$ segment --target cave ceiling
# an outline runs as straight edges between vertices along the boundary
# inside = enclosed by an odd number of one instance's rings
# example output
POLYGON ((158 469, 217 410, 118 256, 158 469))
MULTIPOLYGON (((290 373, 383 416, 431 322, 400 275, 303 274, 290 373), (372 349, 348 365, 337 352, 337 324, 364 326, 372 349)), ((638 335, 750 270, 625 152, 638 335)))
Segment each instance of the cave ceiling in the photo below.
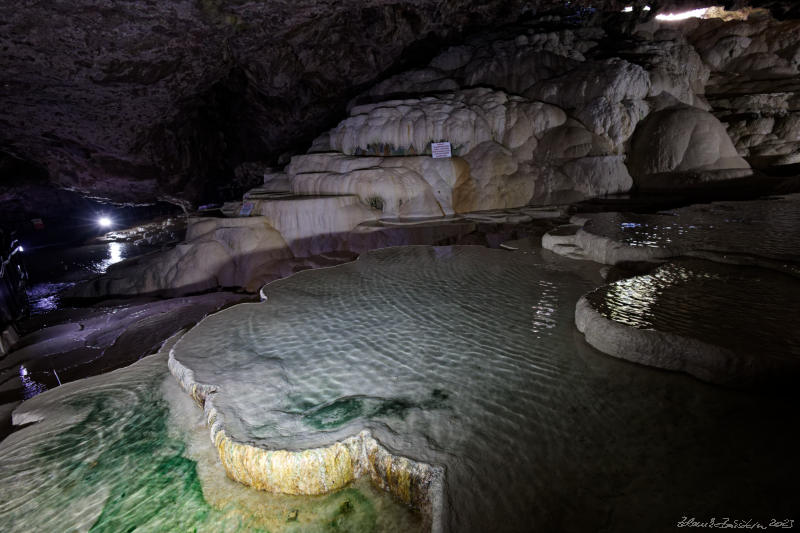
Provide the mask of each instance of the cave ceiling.
MULTIPOLYGON (((624 5, 652 5, 651 13, 709 5, 694 1, 589 1, 567 2, 507 0, 472 1, 298 0, 247 1, 239 0, 27 0, 12 2, 5 0, 0 21, 0 158, 18 159, 46 172, 50 183, 94 197, 129 203, 184 199, 194 202, 209 198, 230 179, 236 166, 245 161, 281 162, 281 155, 305 149, 312 138, 344 116, 346 102, 362 89, 408 66, 424 63, 444 46, 472 32, 535 17, 551 9, 582 9, 589 16, 619 12, 624 5)), ((758 1, 717 3, 733 9, 745 5, 768 7, 776 17, 799 17, 795 2, 758 1)))

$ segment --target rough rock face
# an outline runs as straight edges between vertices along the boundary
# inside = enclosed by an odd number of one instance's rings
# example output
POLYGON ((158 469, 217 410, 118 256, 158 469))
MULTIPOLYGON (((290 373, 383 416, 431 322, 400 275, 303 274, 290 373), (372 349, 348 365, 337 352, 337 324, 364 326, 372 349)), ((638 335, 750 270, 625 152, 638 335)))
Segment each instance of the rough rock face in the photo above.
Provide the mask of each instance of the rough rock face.
POLYGON ((312 136, 339 114, 353 87, 368 83, 395 64, 412 44, 434 43, 461 32, 470 25, 513 21, 522 12, 525 2, 449 2, 445 4, 429 1, 392 3, 376 0, 330 4, 313 0, 266 2, 203 0, 110 3, 103 0, 82 0, 78 3, 59 1, 6 6, 0 28, 0 47, 3 51, 3 82, 0 86, 0 149, 47 167, 52 180, 63 186, 122 201, 142 201, 177 193, 190 198, 199 198, 208 180, 242 161, 273 156, 312 136))
POLYGON ((644 188, 663 185, 658 175, 669 173, 682 173, 694 171, 702 175, 702 180, 721 179, 751 174, 749 163, 739 156, 724 127, 711 113, 692 107, 675 107, 659 111, 647 117, 639 126, 631 142, 628 166, 639 187, 644 188))
POLYGON ((738 152, 752 164, 759 167, 793 164, 800 162, 800 61, 800 21, 792 20, 777 22, 766 17, 752 17, 746 21, 706 21, 702 24, 687 24, 687 36, 711 70, 712 74, 706 89, 707 98, 715 113, 726 125, 738 152))
MULTIPOLYGON (((270 160, 301 145, 341 117, 345 101, 358 91, 406 65, 420 66, 444 43, 461 41, 421 68, 388 79, 369 90, 367 96, 454 90, 460 87, 487 86, 561 105, 608 142, 614 154, 623 153, 623 144, 652 102, 643 100, 662 93, 690 105, 705 106, 701 94, 710 68, 714 96, 736 93, 724 84, 743 81, 742 73, 787 77, 797 70, 796 21, 692 22, 668 27, 646 26, 625 50, 632 19, 619 19, 623 1, 575 1, 569 18, 547 19, 550 28, 508 35, 504 29, 489 35, 485 29, 542 15, 547 8, 565 8, 562 1, 435 2, 428 0, 388 3, 383 0, 323 4, 315 0, 260 2, 205 0, 109 3, 102 0, 58 1, 8 6, 0 26, 4 79, 0 89, 0 151, 46 168, 53 183, 92 195, 123 201, 198 199, 205 191, 224 187, 234 168, 243 161, 270 160), (605 26, 625 35, 610 37, 580 6, 609 11, 605 26), (608 43, 618 48, 609 55, 608 43)), ((793 161, 795 151, 777 142, 793 132, 792 105, 759 107, 755 112, 776 120, 768 134, 766 122, 741 125, 742 116, 729 117, 737 148, 767 163, 793 161)), ((790 3, 770 0, 749 2, 768 7, 782 17, 792 16, 798 9, 790 3)), ((653 11, 697 7, 698 1, 653 1, 653 11)), ((748 89, 748 94, 775 94, 771 88, 748 89)), ((722 95, 711 104, 727 109, 722 95)))

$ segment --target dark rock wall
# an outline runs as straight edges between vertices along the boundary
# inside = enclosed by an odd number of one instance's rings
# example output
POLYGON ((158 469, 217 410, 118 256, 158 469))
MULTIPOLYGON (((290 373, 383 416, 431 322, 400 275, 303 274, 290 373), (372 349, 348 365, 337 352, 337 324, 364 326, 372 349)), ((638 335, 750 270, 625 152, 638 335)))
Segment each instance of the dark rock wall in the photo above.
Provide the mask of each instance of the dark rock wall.
POLYGON ((342 116, 347 99, 401 60, 413 44, 446 40, 477 24, 500 24, 514 20, 523 10, 523 1, 448 1, 385 2, 380 0, 323 2, 316 0, 285 1, 157 0, 117 1, 100 0, 60 1, 1 1, 0 46, 3 65, 0 84, 0 151, 43 165, 56 185, 121 202, 151 201, 160 197, 179 196, 197 201, 223 187, 237 163, 250 159, 268 159, 304 143, 342 116))

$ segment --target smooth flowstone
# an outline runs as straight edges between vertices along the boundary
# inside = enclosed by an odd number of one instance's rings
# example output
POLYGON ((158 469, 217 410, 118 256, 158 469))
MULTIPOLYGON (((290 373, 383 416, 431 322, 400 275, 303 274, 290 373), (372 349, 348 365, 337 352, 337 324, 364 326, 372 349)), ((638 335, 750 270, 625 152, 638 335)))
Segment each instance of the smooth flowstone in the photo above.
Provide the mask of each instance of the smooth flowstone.
POLYGON ((257 488, 296 493, 333 490, 353 478, 365 478, 403 502, 420 509, 434 531, 593 531, 602 522, 608 531, 629 531, 631 522, 648 531, 669 531, 687 509, 740 509, 751 514, 792 508, 782 495, 800 470, 779 423, 793 412, 784 399, 742 397, 675 373, 666 373, 600 356, 586 344, 573 326, 576 302, 595 285, 578 265, 532 251, 514 252, 476 247, 419 247, 388 248, 363 254, 357 261, 328 269, 302 272, 264 287, 266 302, 237 305, 207 318, 177 342, 170 355, 170 368, 185 390, 203 404, 214 445, 228 476, 257 488))
POLYGON ((581 298, 576 307, 575 323, 592 346, 608 354, 646 365, 685 372, 705 381, 730 385, 748 385, 781 382, 794 385, 800 373, 800 331, 796 326, 800 310, 800 282, 795 277, 760 268, 726 265, 699 260, 679 260, 660 266, 650 274, 625 279, 600 287, 581 298))
POLYGON ((583 258, 610 265, 628 261, 646 261, 661 260, 682 255, 690 255, 728 263, 757 264, 800 275, 800 193, 780 197, 746 201, 729 201, 694 205, 653 214, 640 214, 615 212, 581 215, 580 220, 572 220, 582 228, 567 227, 543 236, 542 246, 561 255, 578 254, 583 258))

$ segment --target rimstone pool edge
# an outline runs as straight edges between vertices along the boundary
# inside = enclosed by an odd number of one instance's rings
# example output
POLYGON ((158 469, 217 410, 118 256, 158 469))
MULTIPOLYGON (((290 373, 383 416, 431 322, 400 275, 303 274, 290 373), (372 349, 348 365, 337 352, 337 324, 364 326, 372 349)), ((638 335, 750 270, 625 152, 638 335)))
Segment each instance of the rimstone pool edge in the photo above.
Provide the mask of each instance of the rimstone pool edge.
POLYGON ((423 519, 433 533, 443 532, 443 508, 444 468, 393 454, 383 446, 366 429, 331 445, 297 451, 279 449, 271 450, 235 441, 225 430, 223 417, 214 406, 213 398, 217 388, 213 385, 195 382, 193 371, 181 364, 170 349, 168 364, 170 371, 180 385, 203 409, 213 443, 228 477, 247 486, 270 492, 297 495, 320 495, 338 490, 362 476, 367 476, 375 486, 388 492, 396 499, 421 513, 423 519))

